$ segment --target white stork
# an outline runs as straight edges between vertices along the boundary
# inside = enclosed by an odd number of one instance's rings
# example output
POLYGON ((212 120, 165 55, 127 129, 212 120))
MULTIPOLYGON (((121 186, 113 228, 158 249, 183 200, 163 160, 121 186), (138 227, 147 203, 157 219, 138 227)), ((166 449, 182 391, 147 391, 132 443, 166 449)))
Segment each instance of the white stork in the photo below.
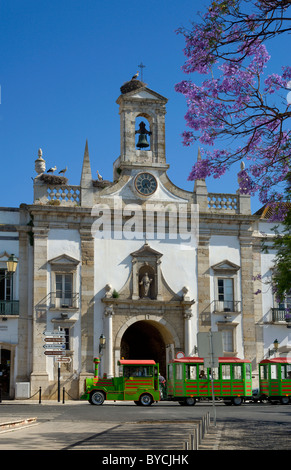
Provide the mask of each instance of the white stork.
POLYGON ((97 176, 99 181, 102 181, 103 179, 103 178, 100 174, 98 170, 97 171, 97 176))
POLYGON ((56 171, 57 167, 55 166, 56 167, 52 167, 46 172, 49 173, 54 173, 56 171))
POLYGON ((137 79, 138 75, 139 77, 139 72, 138 70, 134 76, 133 76, 131 80, 133 80, 137 79))
POLYGON ((59 174, 65 174, 68 168, 67 169, 67 165, 66 168, 61 170, 60 172, 59 170, 59 174))

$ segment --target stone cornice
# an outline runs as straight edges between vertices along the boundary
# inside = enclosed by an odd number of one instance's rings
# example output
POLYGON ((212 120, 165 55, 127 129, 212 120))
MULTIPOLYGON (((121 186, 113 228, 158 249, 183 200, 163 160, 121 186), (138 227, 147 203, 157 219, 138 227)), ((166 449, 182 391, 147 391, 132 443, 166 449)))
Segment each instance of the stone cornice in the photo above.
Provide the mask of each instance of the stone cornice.
POLYGON ((193 299, 188 301, 183 299, 179 300, 167 301, 162 300, 146 299, 147 298, 139 299, 126 299, 110 297, 107 297, 100 300, 107 305, 112 305, 121 306, 123 305, 130 306, 133 308, 147 307, 156 308, 162 307, 166 310, 175 307, 188 307, 192 306, 195 302, 193 299))

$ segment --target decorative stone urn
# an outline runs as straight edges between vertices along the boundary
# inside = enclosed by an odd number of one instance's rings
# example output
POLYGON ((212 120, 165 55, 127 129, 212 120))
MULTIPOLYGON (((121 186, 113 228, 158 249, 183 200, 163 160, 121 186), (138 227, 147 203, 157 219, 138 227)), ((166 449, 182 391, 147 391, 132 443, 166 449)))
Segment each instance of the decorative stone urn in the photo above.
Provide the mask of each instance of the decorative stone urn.
POLYGON ((42 157, 42 149, 39 149, 38 152, 38 157, 35 161, 35 170, 38 174, 39 175, 45 172, 46 168, 45 160, 42 157))

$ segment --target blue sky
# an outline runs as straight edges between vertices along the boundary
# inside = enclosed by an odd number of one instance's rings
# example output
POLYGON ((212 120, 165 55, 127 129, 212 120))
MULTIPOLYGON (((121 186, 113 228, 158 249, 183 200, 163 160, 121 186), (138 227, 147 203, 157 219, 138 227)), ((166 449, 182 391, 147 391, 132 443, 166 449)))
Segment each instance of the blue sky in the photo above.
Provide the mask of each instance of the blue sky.
MULTIPOLYGON (((40 147, 48 168, 55 165, 59 170, 68 165, 66 176, 71 184, 79 184, 86 138, 88 142, 93 178, 97 178, 96 171, 100 172, 104 179, 113 180, 113 163, 119 155, 120 143, 118 106, 116 100, 120 94, 120 88, 137 70, 141 62, 145 65, 143 78, 149 88, 168 98, 166 121, 166 157, 170 167, 168 174, 172 182, 183 189, 192 191, 194 183, 186 180, 197 155, 198 144, 189 148, 183 148, 181 134, 185 128, 184 115, 186 111, 185 98, 174 90, 175 84, 186 77, 182 72, 184 39, 174 31, 181 26, 189 26, 191 21, 197 19, 197 10, 208 4, 208 0, 181 0, 177 1, 165 0, 139 2, 131 0, 49 0, 0 0, 0 55, 1 59, 0 76, 1 95, 0 114, 0 147, 1 169, 0 206, 18 207, 22 203, 32 204, 33 198, 33 183, 31 178, 36 176, 34 165, 40 147)), ((238 187, 237 176, 238 167, 219 180, 207 179, 208 191, 235 193, 238 187)), ((256 211, 261 205, 256 198, 252 198, 252 212, 256 211)), ((288 55, 277 44, 284 58, 288 55)), ((278 60, 276 47, 273 52, 278 60)))

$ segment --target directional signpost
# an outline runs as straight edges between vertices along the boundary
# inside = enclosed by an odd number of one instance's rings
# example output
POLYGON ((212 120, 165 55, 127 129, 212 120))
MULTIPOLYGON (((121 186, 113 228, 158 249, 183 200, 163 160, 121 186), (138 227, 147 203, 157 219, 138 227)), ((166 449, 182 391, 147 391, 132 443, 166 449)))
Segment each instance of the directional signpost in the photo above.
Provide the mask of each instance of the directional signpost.
POLYGON ((211 369, 212 398, 213 403, 214 415, 214 424, 216 427, 216 415, 215 402, 213 376, 213 369, 219 366, 219 357, 223 355, 223 351, 222 332, 212 332, 211 330, 208 332, 200 332, 197 334, 197 338, 198 352, 199 356, 204 358, 204 366, 212 368, 211 369))
POLYGON ((64 357, 59 357, 58 360, 58 362, 63 363, 67 363, 71 362, 71 358, 67 356, 62 356, 64 357))
POLYGON ((60 330, 55 332, 44 331, 44 350, 45 348, 44 354, 47 356, 54 357, 58 362, 58 401, 60 401, 60 362, 70 362, 70 358, 66 356, 65 333, 60 330))

